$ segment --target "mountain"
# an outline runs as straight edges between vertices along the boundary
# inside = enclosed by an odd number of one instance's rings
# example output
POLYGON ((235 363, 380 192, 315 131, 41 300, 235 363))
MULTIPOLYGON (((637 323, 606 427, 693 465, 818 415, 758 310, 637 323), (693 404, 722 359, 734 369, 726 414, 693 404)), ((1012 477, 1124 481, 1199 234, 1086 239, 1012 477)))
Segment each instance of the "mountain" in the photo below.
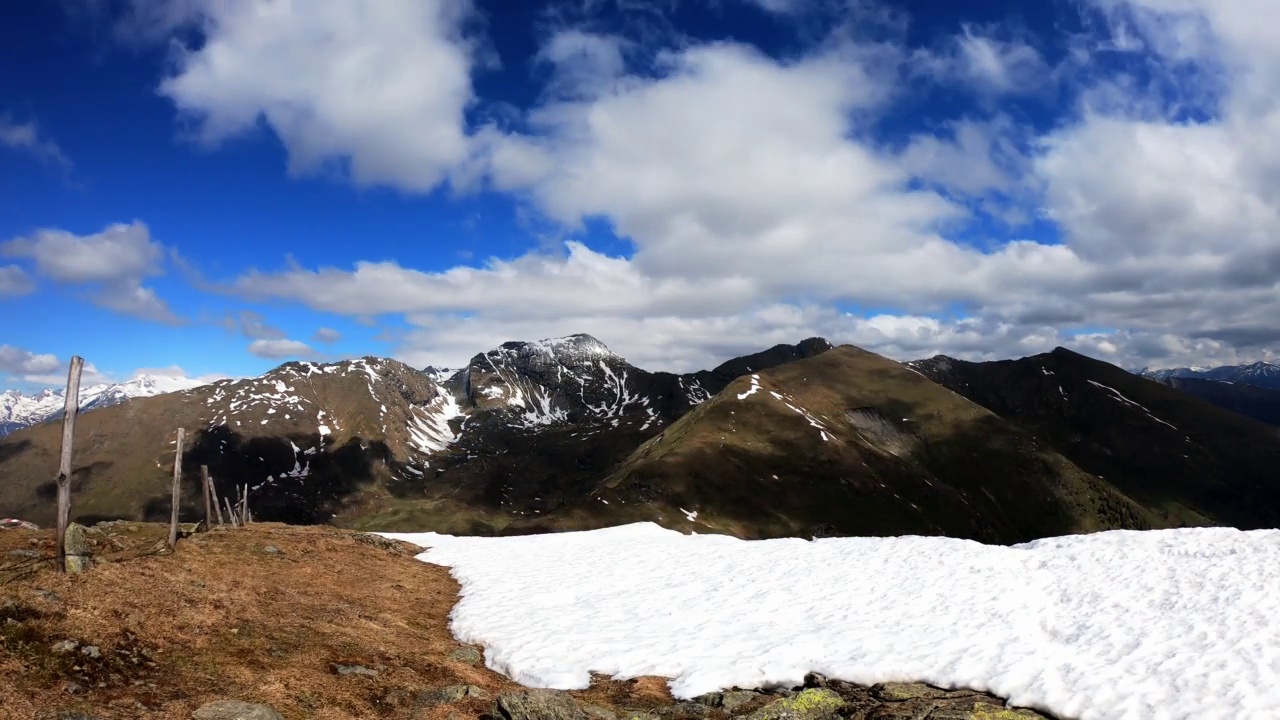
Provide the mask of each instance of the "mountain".
MULTIPOLYGON (((203 383, 199 380, 142 374, 122 383, 102 384, 80 388, 80 412, 108 406, 138 397, 148 397, 197 387, 203 383)), ((65 389, 45 389, 34 395, 26 395, 15 390, 0 392, 0 437, 22 428, 62 417, 64 407, 65 389)))
POLYGON ((1142 376, 1161 381, 1173 378, 1187 378, 1209 380, 1249 385, 1280 391, 1280 365, 1266 362, 1256 362, 1247 365, 1200 368, 1144 369, 1138 372, 1142 376))
POLYGON ((850 346, 740 377, 645 444, 606 478, 582 505, 568 511, 562 524, 590 526, 601 505, 617 509, 613 519, 650 520, 683 530, 723 532, 742 537, 938 534, 1002 543, 1109 528, 1146 528, 1157 524, 1156 517, 1107 484, 1085 472, 1022 429, 895 362, 850 346))
POLYGON ((1085 471, 1102 479, 1129 497, 1158 514, 1161 524, 1222 524, 1248 529, 1280 526, 1280 479, 1274 471, 1280 463, 1280 431, 1121 369, 1058 347, 1050 353, 1015 360, 973 363, 942 356, 909 363, 909 367, 1030 432, 1085 471))
POLYGON ((1273 426, 1280 426, 1280 390, 1273 390, 1256 385, 1178 376, 1167 376, 1156 381, 1217 406, 1273 426))
MULTIPOLYGON (((73 491, 77 517, 161 518, 167 516, 175 429, 185 427, 184 502, 192 513, 197 508, 199 467, 207 463, 220 494, 232 494, 234 485, 247 484, 257 517, 301 523, 330 522, 391 528, 433 527, 459 532, 500 533, 581 496, 644 441, 733 380, 730 368, 685 375, 649 372, 634 367, 589 335, 534 342, 513 342, 477 356, 453 373, 419 371, 393 360, 366 358, 329 364, 288 363, 258 378, 222 381, 180 392, 142 398, 82 415, 78 420, 73 491)), ((57 426, 41 424, 0 439, 0 507, 7 514, 43 523, 51 518, 52 481, 60 439, 57 426)), ((816 339, 794 346, 778 346, 752 361, 762 364, 821 352, 831 345, 816 339)))

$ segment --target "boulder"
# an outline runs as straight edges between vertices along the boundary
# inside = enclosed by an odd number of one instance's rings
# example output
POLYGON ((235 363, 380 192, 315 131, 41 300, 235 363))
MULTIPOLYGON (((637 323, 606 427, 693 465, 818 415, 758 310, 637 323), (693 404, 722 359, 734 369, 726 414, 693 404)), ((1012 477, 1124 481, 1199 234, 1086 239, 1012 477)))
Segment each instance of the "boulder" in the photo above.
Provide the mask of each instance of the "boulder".
POLYGON ((347 675, 374 676, 378 675, 378 671, 374 669, 359 665, 351 665, 334 663, 332 666, 334 672, 340 675, 347 675))
POLYGON ((504 720, 587 720, 587 715, 569 694, 559 691, 539 689, 535 690, 511 692, 501 695, 495 704, 495 717, 504 720))
POLYGON ((842 697, 833 691, 826 689, 807 689, 792 696, 773 701, 748 716, 748 720, 831 720, 837 717, 837 711, 846 704, 842 697))
POLYGON ((483 699, 489 697, 489 693, 477 686, 471 685, 451 685, 443 687, 424 691, 416 696, 416 707, 423 708, 459 702, 469 697, 483 699))
POLYGON ((480 665, 485 661, 482 653, 479 649, 468 646, 455 650, 449 654, 449 658, 453 660, 473 665, 480 665))
POLYGON ((92 565, 92 549, 88 537, 88 528, 72 521, 68 526, 64 536, 65 568, 68 573, 77 574, 87 571, 92 565))
POLYGON ((284 720, 283 716, 270 706, 229 699, 215 701, 202 706, 193 713, 194 720, 284 720))

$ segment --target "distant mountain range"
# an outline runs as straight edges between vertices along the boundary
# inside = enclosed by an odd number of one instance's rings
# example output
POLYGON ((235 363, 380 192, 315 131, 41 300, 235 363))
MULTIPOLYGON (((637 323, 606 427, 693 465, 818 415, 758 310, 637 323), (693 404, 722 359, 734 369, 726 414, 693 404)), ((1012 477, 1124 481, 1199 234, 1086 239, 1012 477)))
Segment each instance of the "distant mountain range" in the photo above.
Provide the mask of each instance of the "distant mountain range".
POLYGON ((1280 426, 1280 366, 1263 361, 1247 365, 1206 368, 1179 368, 1160 370, 1144 369, 1138 374, 1223 408, 1271 425, 1280 426))
MULTIPOLYGON (((122 383, 100 384, 80 388, 79 408, 81 412, 116 404, 132 398, 153 396, 198 387, 203 382, 191 379, 142 374, 122 383)), ((0 437, 22 428, 62 417, 65 404, 65 388, 47 389, 33 395, 27 395, 15 390, 0 391, 0 437)))
POLYGON ((1280 391, 1280 365, 1266 362, 1257 362, 1246 365, 1201 368, 1143 369, 1137 374, 1160 381, 1165 381, 1173 378, 1206 380, 1249 385, 1280 391))
MULTIPOLYGON (((227 380, 87 411, 77 425, 72 514, 83 520, 168 517, 175 429, 186 428, 182 515, 194 519, 199 511, 199 468, 208 465, 220 495, 246 484, 259 519, 389 530, 431 530, 455 534, 507 534, 587 528, 644 520, 685 531, 729 533, 740 537, 941 534, 999 543, 1104 529, 1217 524, 1248 528, 1280 526, 1280 431, 1116 367, 1063 350, 1014 361, 972 363, 941 357, 906 364, 816 338, 731 360, 711 370, 676 375, 639 369, 590 336, 510 343, 476 355, 461 369, 415 369, 393 360, 371 357, 329 364, 289 362, 255 379, 227 380)), ((60 432, 55 424, 41 424, 0 438, 0 515, 50 523, 60 432)))

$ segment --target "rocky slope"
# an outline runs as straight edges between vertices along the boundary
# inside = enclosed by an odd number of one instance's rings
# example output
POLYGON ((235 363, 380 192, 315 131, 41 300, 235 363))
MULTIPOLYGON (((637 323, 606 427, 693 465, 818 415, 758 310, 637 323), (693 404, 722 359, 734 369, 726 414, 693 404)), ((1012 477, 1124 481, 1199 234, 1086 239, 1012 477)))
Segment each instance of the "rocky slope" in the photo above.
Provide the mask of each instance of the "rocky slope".
MULTIPOLYGON (((122 383, 99 384, 82 388, 80 392, 80 412, 117 404, 136 397, 147 397, 189 389, 204 384, 197 380, 143 374, 122 383)), ((66 389, 46 389, 32 395, 27 395, 15 390, 0 391, 0 437, 20 429, 62 417, 66 389)))
POLYGON ((1086 471, 1097 476, 1157 514, 1163 524, 1224 524, 1246 529, 1280 527, 1280 478, 1274 470, 1280 463, 1280 431, 1102 362, 1059 348, 1053 352, 1017 360, 973 364, 941 356, 909 364, 937 382, 1025 429, 1086 471))

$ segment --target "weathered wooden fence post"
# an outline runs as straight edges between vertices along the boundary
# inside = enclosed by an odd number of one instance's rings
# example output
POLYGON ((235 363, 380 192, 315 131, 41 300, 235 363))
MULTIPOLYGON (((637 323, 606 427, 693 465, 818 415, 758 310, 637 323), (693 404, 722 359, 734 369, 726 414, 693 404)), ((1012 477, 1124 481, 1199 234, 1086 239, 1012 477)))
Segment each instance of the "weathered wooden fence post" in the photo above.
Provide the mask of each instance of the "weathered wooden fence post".
POLYGON ((201 467, 202 492, 204 500, 204 512, 205 527, 206 531, 211 530, 213 518, 213 514, 211 506, 210 481, 208 466, 202 464, 201 467))
POLYGON ((182 468, 182 458, 185 432, 184 428, 178 428, 177 433, 174 468, 172 486, 172 503, 168 542, 170 549, 175 549, 178 536, 178 527, 182 468))
POLYGON ((72 356, 70 363, 66 394, 64 400, 64 413, 59 472, 56 478, 57 492, 57 536, 56 541, 57 559, 59 570, 65 572, 66 551, 65 544, 65 534, 69 523, 70 501, 70 481, 72 469, 72 456, 75 418, 78 411, 79 401, 79 388, 84 360, 79 356, 72 356))
POLYGON ((210 480, 207 490, 208 495, 212 502, 213 508, 217 516, 219 527, 223 526, 224 522, 223 523, 222 507, 218 497, 216 491, 212 478, 210 480))

